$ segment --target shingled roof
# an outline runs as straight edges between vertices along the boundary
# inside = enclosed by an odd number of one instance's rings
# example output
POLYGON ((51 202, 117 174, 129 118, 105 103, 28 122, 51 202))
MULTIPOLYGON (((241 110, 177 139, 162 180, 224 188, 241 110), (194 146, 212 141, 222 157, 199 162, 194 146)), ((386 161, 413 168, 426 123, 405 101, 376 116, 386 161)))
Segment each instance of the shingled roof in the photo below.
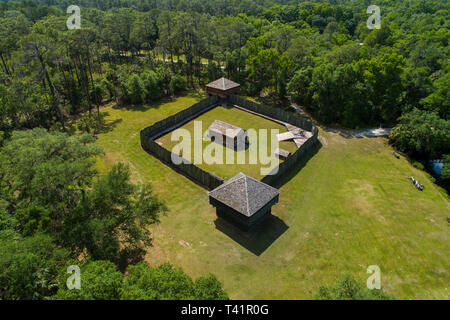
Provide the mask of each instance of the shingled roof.
POLYGON ((254 179, 246 175, 241 172, 224 183, 215 189, 209 192, 209 196, 248 217, 252 216, 273 199, 279 195, 279 190, 272 187, 264 183, 254 179))
POLYGON ((216 80, 206 85, 206 87, 208 87, 220 90, 224 90, 224 91, 232 89, 240 86, 239 84, 232 81, 226 78, 222 77, 222 78, 216 80))
POLYGON ((226 137, 232 138, 237 137, 240 133, 245 134, 245 130, 241 128, 227 123, 219 120, 215 120, 211 125, 208 130, 212 133, 216 133, 226 137))

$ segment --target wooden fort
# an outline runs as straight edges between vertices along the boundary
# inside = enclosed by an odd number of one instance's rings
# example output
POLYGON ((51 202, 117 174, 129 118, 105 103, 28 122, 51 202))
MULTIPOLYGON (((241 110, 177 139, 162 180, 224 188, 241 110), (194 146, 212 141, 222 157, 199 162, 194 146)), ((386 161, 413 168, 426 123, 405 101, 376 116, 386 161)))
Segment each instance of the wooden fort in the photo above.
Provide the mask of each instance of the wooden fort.
POLYGON ((242 173, 240 173, 231 178, 215 189, 209 192, 209 201, 216 209, 217 216, 229 222, 245 231, 249 231, 257 226, 271 215, 271 207, 279 201, 279 190, 252 178, 242 173))

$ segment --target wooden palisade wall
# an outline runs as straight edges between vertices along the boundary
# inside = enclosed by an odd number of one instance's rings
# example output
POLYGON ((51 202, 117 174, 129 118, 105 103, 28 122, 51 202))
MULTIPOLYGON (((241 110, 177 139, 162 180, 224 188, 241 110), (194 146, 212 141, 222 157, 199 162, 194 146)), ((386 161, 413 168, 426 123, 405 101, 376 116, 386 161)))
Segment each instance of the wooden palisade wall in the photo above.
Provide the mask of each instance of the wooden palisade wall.
MULTIPOLYGON (((141 147, 147 152, 153 155, 177 171, 199 184, 210 190, 214 189, 223 183, 223 179, 217 176, 212 173, 208 172, 185 160, 180 164, 173 164, 172 157, 179 157, 166 149, 155 142, 156 139, 182 125, 194 119, 203 113, 215 107, 219 101, 219 96, 213 95, 197 103, 192 106, 154 124, 140 131, 141 147)), ((231 103, 260 114, 283 121, 312 132, 312 137, 305 142, 299 149, 278 166, 278 171, 274 174, 265 176, 261 181, 267 184, 272 185, 282 176, 310 152, 311 148, 316 144, 318 137, 318 130, 311 121, 304 118, 299 117, 294 114, 278 109, 253 102, 236 95, 230 95, 229 100, 231 103)))

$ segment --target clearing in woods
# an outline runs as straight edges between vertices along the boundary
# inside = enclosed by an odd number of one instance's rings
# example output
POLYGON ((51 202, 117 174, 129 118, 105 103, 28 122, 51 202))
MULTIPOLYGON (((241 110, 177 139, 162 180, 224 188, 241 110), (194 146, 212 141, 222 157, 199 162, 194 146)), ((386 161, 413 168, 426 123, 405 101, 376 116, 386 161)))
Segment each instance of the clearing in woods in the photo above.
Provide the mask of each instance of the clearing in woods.
POLYGON ((104 148, 105 154, 98 161, 98 168, 105 169, 120 161, 130 164, 135 182, 151 183, 155 192, 168 206, 170 211, 153 230, 153 247, 148 248, 147 261, 155 265, 168 261, 182 268, 193 277, 214 273, 224 284, 225 289, 233 299, 310 299, 320 285, 330 285, 345 272, 350 272, 365 283, 368 276, 366 270, 369 265, 378 265, 381 269, 381 283, 388 293, 402 299, 449 299, 449 277, 450 246, 449 227, 447 218, 450 208, 448 199, 430 180, 428 174, 414 168, 403 158, 397 159, 391 155, 393 151, 384 138, 345 139, 337 134, 321 130, 319 136, 323 146, 299 171, 291 175, 281 188, 280 202, 273 207, 273 214, 278 218, 267 224, 255 237, 247 238, 215 224, 216 217, 214 208, 209 205, 206 190, 184 177, 141 149, 138 131, 149 125, 190 106, 205 96, 190 94, 185 96, 144 107, 123 109, 110 106, 104 109, 109 115, 106 120, 116 123, 109 132, 100 134, 97 143, 104 148), (423 192, 418 191, 406 177, 418 178, 426 186, 423 192))

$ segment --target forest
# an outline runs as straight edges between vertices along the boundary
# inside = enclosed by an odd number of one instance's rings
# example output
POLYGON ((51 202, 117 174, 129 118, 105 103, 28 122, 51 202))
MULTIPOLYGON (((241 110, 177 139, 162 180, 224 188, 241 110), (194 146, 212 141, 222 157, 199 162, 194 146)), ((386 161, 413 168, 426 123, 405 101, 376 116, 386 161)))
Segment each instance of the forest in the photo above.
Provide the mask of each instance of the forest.
POLYGON ((429 160, 444 159, 444 168, 439 182, 447 186, 450 178, 450 146, 449 3, 441 0, 376 1, 381 10, 381 29, 369 29, 367 25, 369 0, 303 1, 299 0, 80 0, 75 2, 81 9, 81 29, 68 30, 66 23, 70 15, 65 9, 74 3, 70 0, 7 1, 0 0, 0 194, 0 299, 220 299, 229 298, 214 275, 193 280, 180 269, 169 264, 154 268, 142 262, 145 246, 151 245, 152 237, 146 228, 168 212, 165 205, 152 191, 151 185, 134 184, 127 165, 118 164, 105 176, 99 174, 94 165, 102 150, 93 144, 97 134, 107 129, 101 107, 110 102, 131 108, 204 88, 205 84, 223 76, 241 84, 241 94, 290 111, 294 102, 323 126, 354 129, 384 126, 393 127, 388 141, 413 161, 426 165, 429 160), (77 261, 83 264, 92 287, 79 292, 69 291, 62 285, 66 267, 77 261))

